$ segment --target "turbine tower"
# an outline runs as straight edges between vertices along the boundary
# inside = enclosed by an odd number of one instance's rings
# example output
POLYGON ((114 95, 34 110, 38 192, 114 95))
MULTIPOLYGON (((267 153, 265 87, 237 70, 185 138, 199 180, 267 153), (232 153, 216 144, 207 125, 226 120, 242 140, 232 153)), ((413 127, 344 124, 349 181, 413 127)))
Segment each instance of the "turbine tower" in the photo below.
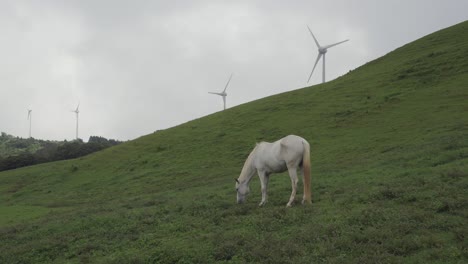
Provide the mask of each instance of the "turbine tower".
POLYGON ((337 45, 342 43, 348 41, 349 39, 332 44, 324 46, 320 46, 320 45, 309 27, 307 25, 307 27, 315 42, 318 48, 318 51, 319 53, 316 59, 314 66, 307 82, 307 84, 310 80, 316 66, 321 57, 323 56, 323 61, 322 59, 323 64, 322 77, 322 83, 326 82, 325 81, 325 55, 327 52, 328 48, 330 48, 337 45))
POLYGON ((29 138, 31 138, 31 134, 32 120, 32 109, 28 109, 28 118, 27 118, 29 121, 29 138))
POLYGON ((227 83, 226 84, 226 85, 223 91, 219 93, 214 92, 210 92, 208 93, 218 95, 222 96, 224 108, 222 109, 225 110, 226 108, 226 97, 227 95, 226 90, 228 86, 233 74, 231 72, 231 74, 227 83))
POLYGON ((70 111, 73 112, 76 114, 76 139, 78 139, 78 132, 79 122, 78 124, 79 116, 79 107, 80 103, 79 102, 75 110, 70 111))

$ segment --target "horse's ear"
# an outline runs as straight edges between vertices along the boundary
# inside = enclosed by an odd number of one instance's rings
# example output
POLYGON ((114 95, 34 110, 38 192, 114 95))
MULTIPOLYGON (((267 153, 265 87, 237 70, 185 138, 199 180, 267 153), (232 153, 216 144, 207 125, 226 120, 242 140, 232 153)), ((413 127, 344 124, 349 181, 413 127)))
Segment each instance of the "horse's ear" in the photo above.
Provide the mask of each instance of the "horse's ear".
POLYGON ((235 181, 239 184, 240 184, 238 179, 235 179, 235 181))

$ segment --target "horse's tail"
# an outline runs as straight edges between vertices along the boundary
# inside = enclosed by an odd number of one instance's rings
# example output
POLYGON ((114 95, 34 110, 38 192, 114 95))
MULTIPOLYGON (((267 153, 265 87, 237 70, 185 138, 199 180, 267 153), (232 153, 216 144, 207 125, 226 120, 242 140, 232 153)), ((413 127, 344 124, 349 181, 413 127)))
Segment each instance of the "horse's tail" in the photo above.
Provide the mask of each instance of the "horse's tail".
POLYGON ((311 173, 310 152, 310 146, 307 141, 304 140, 303 143, 304 148, 302 164, 303 166, 303 175, 304 195, 304 202, 306 202, 310 204, 312 203, 311 198, 311 173))

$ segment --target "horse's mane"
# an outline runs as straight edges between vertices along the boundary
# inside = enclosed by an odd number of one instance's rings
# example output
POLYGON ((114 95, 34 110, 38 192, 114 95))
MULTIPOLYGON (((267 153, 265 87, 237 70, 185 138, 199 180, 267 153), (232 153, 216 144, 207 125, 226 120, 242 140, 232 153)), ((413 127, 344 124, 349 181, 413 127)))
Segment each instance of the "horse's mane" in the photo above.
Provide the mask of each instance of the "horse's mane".
POLYGON ((259 144, 262 143, 261 141, 260 143, 256 143, 255 147, 254 148, 250 153, 248 157, 245 162, 240 175, 239 178, 240 181, 242 181, 246 178, 248 174, 248 170, 251 169, 252 169, 251 166, 252 160, 257 149, 259 144))

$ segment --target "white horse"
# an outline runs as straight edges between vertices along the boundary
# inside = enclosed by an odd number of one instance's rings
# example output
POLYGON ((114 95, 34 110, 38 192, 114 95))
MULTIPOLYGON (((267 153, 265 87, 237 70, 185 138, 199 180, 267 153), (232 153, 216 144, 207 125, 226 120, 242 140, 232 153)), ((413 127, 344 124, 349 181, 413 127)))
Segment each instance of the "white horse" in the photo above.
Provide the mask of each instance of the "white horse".
POLYGON ((297 167, 303 172, 303 179, 304 191, 302 203, 311 203, 310 178, 310 145, 306 140, 298 136, 290 135, 272 143, 264 142, 258 143, 246 160, 239 177, 236 181, 237 199, 237 203, 243 203, 247 195, 250 191, 249 184, 255 172, 257 172, 261 182, 262 199, 259 206, 263 206, 267 201, 267 189, 270 174, 283 172, 288 170, 292 185, 292 192, 287 207, 290 207, 294 201, 297 189, 298 178, 297 175, 297 167))

